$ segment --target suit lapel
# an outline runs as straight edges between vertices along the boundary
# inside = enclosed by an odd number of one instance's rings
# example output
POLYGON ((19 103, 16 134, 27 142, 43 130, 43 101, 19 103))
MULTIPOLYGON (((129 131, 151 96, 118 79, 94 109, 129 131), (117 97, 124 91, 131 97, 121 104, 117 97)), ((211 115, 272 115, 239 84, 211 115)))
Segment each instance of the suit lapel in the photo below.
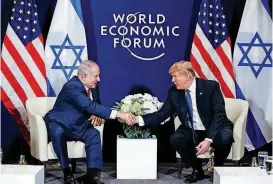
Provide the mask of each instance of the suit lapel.
POLYGON ((204 95, 203 92, 203 88, 199 78, 196 78, 196 101, 197 109, 200 116, 201 105, 202 107, 202 103, 203 99, 202 101, 204 95))

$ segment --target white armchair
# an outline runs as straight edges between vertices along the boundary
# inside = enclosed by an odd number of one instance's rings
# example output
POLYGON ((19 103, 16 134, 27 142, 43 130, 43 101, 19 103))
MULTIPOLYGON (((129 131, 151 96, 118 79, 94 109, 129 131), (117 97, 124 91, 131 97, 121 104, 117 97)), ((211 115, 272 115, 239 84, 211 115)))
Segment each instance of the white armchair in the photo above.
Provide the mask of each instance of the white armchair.
MULTIPOLYGON (((246 121, 249 107, 249 103, 247 101, 238 99, 225 98, 225 107, 227 115, 227 116, 234 124, 233 132, 234 142, 231 149, 230 153, 227 159, 229 159, 235 161, 235 164, 238 164, 238 161, 242 158, 244 154, 245 134, 246 121)), ((181 172, 182 168, 181 164, 182 161, 180 156, 176 151, 176 156, 178 163, 178 169, 177 174, 180 179, 181 177, 181 172)), ((211 158, 210 151, 198 156, 198 158, 211 158)), ((175 130, 179 127, 181 123, 178 117, 176 117, 174 121, 175 125, 175 130)))
MULTIPOLYGON (((26 102, 26 107, 28 115, 30 131, 31 153, 31 155, 42 162, 45 162, 51 159, 58 159, 55 153, 51 142, 48 143, 48 138, 47 129, 43 118, 48 111, 52 109, 54 104, 56 100, 56 97, 39 97, 35 98, 29 98, 26 102)), ((80 141, 68 141, 67 146, 68 154, 69 158, 73 159, 72 166, 72 170, 75 171, 76 167, 75 158, 86 158, 85 148, 85 144, 80 141)), ((103 125, 95 127, 99 130, 102 144, 103 130, 103 125)))

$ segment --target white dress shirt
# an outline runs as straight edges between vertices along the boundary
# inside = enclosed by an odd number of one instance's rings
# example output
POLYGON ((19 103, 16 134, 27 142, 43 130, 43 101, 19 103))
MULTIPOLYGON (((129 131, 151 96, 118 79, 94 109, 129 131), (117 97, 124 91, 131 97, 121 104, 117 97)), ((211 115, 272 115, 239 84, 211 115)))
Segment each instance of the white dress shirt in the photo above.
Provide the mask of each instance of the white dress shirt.
MULTIPOLYGON (((193 116, 193 126, 194 130, 206 130, 206 129, 202 122, 197 109, 196 94, 196 79, 194 79, 191 85, 188 89, 191 97, 192 102, 193 116)), ((137 116, 137 119, 139 126, 143 126, 146 124, 141 116, 137 116)), ((207 138, 204 140, 207 140, 211 142, 213 142, 212 139, 207 138)), ((185 94, 186 96, 186 93, 185 94)))
MULTIPOLYGON (((117 111, 116 110, 112 110, 110 115, 110 119, 115 119, 117 115, 117 111)), ((90 94, 90 99, 93 100, 92 91, 90 94)), ((87 92, 88 95, 88 90, 89 88, 85 86, 84 86, 87 92)))

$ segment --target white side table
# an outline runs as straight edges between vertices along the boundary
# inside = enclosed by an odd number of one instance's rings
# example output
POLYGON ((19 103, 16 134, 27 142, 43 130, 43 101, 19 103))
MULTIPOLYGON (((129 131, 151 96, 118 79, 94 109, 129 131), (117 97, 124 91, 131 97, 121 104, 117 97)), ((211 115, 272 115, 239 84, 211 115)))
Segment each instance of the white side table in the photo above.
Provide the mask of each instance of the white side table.
POLYGON ((267 175, 265 170, 263 170, 258 167, 215 167, 214 170, 214 179, 213 184, 272 184, 273 179, 273 175, 267 175))
POLYGON ((3 184, 44 184, 44 166, 24 165, 1 165, 0 179, 0 183, 3 184))
POLYGON ((121 138, 119 135, 117 138, 117 179, 157 179, 157 140, 155 136, 151 138, 145 139, 135 139, 121 138))

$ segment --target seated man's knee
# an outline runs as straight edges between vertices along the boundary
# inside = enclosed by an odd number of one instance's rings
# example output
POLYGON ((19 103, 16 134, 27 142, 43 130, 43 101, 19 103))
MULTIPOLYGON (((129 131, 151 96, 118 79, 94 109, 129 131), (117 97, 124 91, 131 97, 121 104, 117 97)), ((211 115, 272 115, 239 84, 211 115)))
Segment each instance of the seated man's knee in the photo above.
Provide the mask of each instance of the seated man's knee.
POLYGON ((223 129, 225 130, 221 131, 220 135, 219 139, 220 137, 220 144, 225 145, 231 145, 233 142, 233 135, 232 130, 228 129, 223 129))
POLYGON ((53 128, 55 129, 53 130, 51 130, 50 135, 52 139, 60 139, 64 136, 65 132, 63 128, 59 126, 57 126, 53 128))

